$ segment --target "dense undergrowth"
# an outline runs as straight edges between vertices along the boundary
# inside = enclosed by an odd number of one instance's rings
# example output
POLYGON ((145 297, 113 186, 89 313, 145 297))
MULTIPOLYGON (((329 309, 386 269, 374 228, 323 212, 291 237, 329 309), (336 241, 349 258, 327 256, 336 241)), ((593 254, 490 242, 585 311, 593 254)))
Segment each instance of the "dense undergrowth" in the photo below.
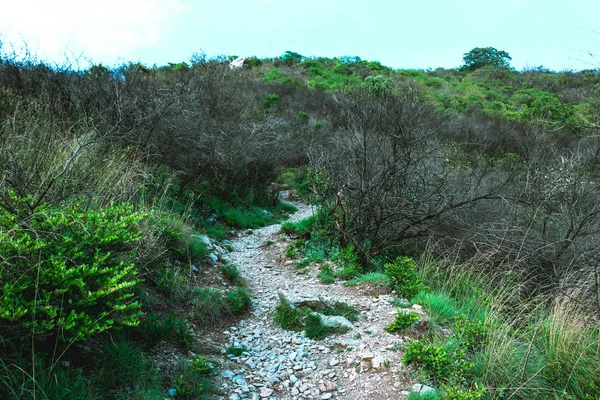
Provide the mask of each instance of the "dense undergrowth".
MULTIPOLYGON (((405 348, 405 362, 421 372, 423 381, 438 387, 441 398, 598 398, 598 314, 600 295, 597 250, 600 240, 599 118, 600 78, 597 70, 557 73, 539 68, 519 72, 503 66, 416 71, 396 70, 356 57, 304 57, 292 51, 273 59, 247 58, 243 69, 230 70, 227 59, 196 55, 188 62, 152 68, 132 63, 109 68, 98 64, 81 72, 12 54, 0 49, 0 397, 11 399, 129 399, 201 399, 215 393, 210 381, 212 363, 201 356, 160 372, 148 356, 160 342, 184 353, 202 354, 201 331, 242 314, 251 306, 250 294, 236 268, 218 259, 233 229, 252 229, 276 222, 294 209, 278 199, 280 188, 293 190, 297 197, 320 207, 312 219, 282 226, 282 231, 297 238, 287 251, 301 274, 312 262, 321 264, 320 280, 395 291, 429 310, 428 333, 405 348)), ((388 330, 399 334, 421 323, 413 314, 400 314, 388 330)), ((326 334, 316 318, 305 315, 296 318, 316 339, 326 334)))

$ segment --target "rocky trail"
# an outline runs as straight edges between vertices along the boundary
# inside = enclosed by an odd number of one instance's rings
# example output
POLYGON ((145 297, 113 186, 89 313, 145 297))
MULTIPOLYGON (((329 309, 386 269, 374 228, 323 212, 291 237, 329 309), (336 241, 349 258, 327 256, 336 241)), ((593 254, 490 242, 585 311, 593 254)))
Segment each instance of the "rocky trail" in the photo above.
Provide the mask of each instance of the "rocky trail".
MULTIPOLYGON (((279 233, 280 224, 255 230, 250 233, 241 232, 231 243, 234 250, 229 255, 229 260, 237 265, 253 293, 253 307, 248 317, 222 333, 231 346, 247 348, 240 356, 223 356, 216 381, 217 386, 227 395, 221 399, 331 399, 335 398, 354 399, 397 399, 408 395, 406 388, 411 385, 410 375, 401 364, 401 352, 392 348, 404 342, 401 336, 388 333, 383 329, 395 319, 396 307, 390 304, 391 294, 375 296, 361 293, 355 288, 344 287, 340 282, 329 285, 321 284, 317 277, 319 265, 311 265, 308 273, 300 274, 284 256, 286 247, 291 239, 279 233), (346 303, 362 312, 350 332, 330 336, 320 341, 311 340, 302 332, 286 331, 274 323, 273 313, 280 296, 318 298, 346 303)), ((313 214, 312 208, 304 204, 293 203, 299 210, 288 219, 293 222, 303 219, 313 214)))

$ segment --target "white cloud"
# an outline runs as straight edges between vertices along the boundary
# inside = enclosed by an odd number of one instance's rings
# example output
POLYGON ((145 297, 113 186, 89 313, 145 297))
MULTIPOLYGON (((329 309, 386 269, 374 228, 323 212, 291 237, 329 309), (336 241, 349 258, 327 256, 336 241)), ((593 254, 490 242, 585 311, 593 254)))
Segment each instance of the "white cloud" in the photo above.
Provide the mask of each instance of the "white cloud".
POLYGON ((151 46, 164 34, 174 27, 178 15, 186 10, 187 6, 179 0, 109 0, 95 1, 59 0, 55 1, 41 0, 24 0, 7 3, 3 7, 3 11, 0 15, 0 31, 3 41, 19 45, 25 42, 35 55, 61 62, 65 53, 76 56, 83 55, 97 62, 110 63, 121 57, 126 58, 129 53, 136 49, 151 46))

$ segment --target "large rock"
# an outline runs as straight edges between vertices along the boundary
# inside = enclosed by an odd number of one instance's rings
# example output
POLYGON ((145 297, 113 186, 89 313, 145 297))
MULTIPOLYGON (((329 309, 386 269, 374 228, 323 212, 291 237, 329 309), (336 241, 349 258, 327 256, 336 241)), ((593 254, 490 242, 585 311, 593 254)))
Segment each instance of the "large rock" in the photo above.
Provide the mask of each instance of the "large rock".
POLYGON ((339 328, 347 331, 354 329, 354 325, 349 320, 342 316, 327 316, 319 314, 322 320, 322 324, 328 327, 339 328))
POLYGON ((333 303, 329 300, 325 299, 320 296, 308 295, 296 295, 291 293, 287 293, 280 289, 278 293, 279 298, 293 308, 300 308, 305 307, 309 308, 313 310, 321 310, 328 309, 333 307, 333 303))
POLYGON ((415 384, 411 387, 410 391, 413 392, 421 394, 434 393, 437 391, 435 389, 429 386, 421 384, 415 384))

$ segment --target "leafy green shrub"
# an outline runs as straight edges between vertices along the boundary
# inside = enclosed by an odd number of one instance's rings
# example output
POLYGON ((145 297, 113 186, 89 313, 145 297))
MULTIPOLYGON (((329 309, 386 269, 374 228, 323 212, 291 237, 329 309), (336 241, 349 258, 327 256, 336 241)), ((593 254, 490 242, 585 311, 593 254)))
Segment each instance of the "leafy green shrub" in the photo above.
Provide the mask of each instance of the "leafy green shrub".
POLYGON ((397 315, 394 321, 384 329, 388 332, 392 333, 390 332, 402 331, 410 327, 412 327, 415 322, 419 322, 420 318, 418 314, 414 312, 405 312, 401 309, 397 309, 397 315))
POLYGON ((274 68, 267 72, 264 77, 262 81, 266 82, 290 83, 292 80, 278 68, 274 68))
POLYGON ((268 112, 272 111, 276 108, 279 101, 279 95, 272 93, 271 94, 267 94, 263 99, 263 105, 266 111, 268 112))
POLYGON ((484 398, 486 394, 486 390, 485 387, 476 387, 472 389, 462 389, 457 386, 448 386, 444 387, 444 391, 441 400, 479 400, 484 398))
POLYGON ((346 246, 348 247, 340 249, 338 254, 335 256, 335 260, 341 268, 336 271, 336 276, 344 280, 348 280, 353 278, 360 274, 362 270, 360 265, 358 262, 358 256, 353 245, 346 246))
POLYGON ((300 309, 291 307, 288 303, 283 300, 280 300, 274 311, 274 318, 276 323, 284 329, 289 330, 296 331, 301 331, 304 327, 304 321, 303 321, 307 314, 305 310, 300 309))
POLYGON ((392 263, 386 263, 384 266, 384 272, 390 279, 394 288, 398 294, 410 299, 419 292, 427 289, 418 273, 413 259, 409 257, 399 257, 392 263))
POLYGON ((196 235, 191 236, 188 246, 189 255, 191 260, 201 260, 207 256, 209 252, 209 248, 201 239, 201 238, 196 235))
POLYGON ((454 319, 454 336, 466 347, 467 351, 475 351, 480 349, 486 345, 489 339, 488 326, 482 321, 469 319, 465 314, 457 314, 454 319))
POLYGON ((210 363, 202 356, 199 355, 192 363, 192 366, 201 374, 208 374, 212 372, 214 368, 214 366, 210 363))
POLYGON ((416 363, 420 366, 423 373, 428 376, 433 377, 442 377, 447 376, 452 365, 452 359, 442 344, 431 344, 421 340, 411 340, 406 347, 402 360, 406 365, 410 365, 412 363, 416 363))
POLYGON ((0 262, 4 265, 0 269, 0 327, 6 340, 31 335, 43 337, 55 332, 64 340, 83 340, 104 331, 121 326, 133 326, 139 324, 140 303, 133 300, 133 290, 138 281, 136 268, 132 262, 135 250, 135 244, 141 237, 136 224, 146 217, 145 213, 134 212, 131 205, 123 204, 96 210, 86 210, 78 202, 71 202, 60 208, 44 205, 39 206, 33 216, 24 222, 4 208, 0 208, 0 262))

